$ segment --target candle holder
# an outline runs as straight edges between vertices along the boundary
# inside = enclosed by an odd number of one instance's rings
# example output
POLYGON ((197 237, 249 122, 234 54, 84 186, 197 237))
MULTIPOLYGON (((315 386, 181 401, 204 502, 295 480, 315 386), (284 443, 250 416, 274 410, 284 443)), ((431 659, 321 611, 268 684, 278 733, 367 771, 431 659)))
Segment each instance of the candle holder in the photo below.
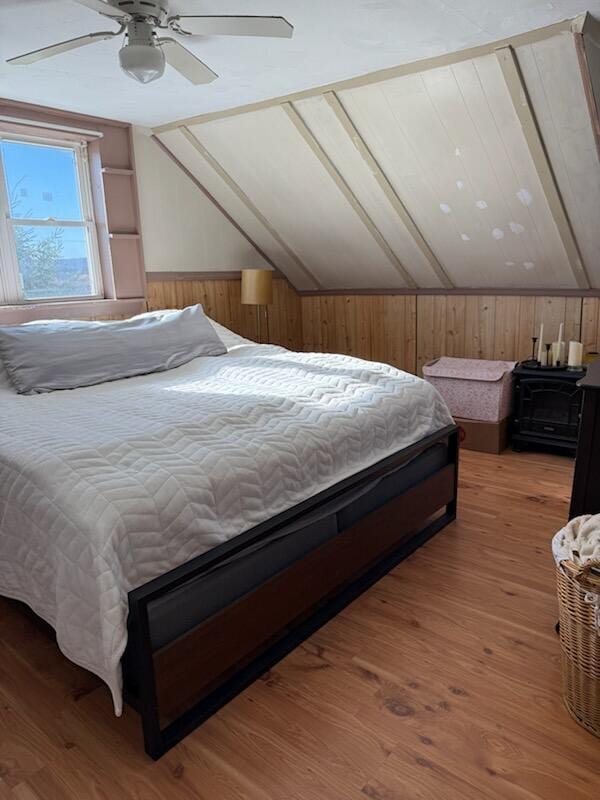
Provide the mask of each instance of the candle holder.
POLYGON ((536 349, 536 344, 538 340, 538 336, 533 336, 532 339, 532 357, 531 361, 537 362, 536 349))

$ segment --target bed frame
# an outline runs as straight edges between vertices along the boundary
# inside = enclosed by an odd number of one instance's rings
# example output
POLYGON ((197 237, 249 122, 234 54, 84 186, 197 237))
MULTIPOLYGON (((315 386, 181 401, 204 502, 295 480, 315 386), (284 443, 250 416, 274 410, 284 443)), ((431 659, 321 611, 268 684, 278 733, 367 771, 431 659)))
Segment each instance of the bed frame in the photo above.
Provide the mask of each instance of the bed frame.
POLYGON ((306 501, 129 593, 129 640, 123 660, 125 700, 141 714, 145 749, 150 757, 158 759, 408 555, 456 517, 458 465, 458 428, 450 426, 342 481, 306 501), (235 599, 202 618, 198 594, 208 578, 254 554, 267 552, 291 530, 316 531, 321 538, 315 546, 269 576, 262 577, 235 599), (408 476, 412 464, 443 443, 444 461, 425 477, 418 477, 395 496, 345 527, 343 509, 404 468, 408 476), (165 640, 165 630, 174 630, 173 640, 165 640))

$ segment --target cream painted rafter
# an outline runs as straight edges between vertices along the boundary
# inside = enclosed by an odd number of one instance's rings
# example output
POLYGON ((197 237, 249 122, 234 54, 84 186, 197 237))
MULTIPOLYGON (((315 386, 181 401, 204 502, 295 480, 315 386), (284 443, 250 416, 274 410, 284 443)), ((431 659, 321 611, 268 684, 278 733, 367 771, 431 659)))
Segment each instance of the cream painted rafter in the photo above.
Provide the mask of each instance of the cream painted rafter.
POLYGON ((367 74, 302 91, 220 111, 202 114, 154 128, 154 133, 158 134, 186 126, 195 125, 245 113, 256 111, 307 98, 322 95, 328 92, 333 92, 375 84, 383 81, 473 59, 481 56, 493 54, 497 48, 511 45, 517 47, 545 40, 559 34, 582 29, 589 15, 583 14, 571 18, 537 29, 478 46, 372 72, 367 74))
POLYGON ((416 288, 416 282, 405 268, 360 202, 344 178, 310 130, 294 106, 290 103, 284 103, 282 107, 286 114, 306 143, 311 149, 320 162, 367 229, 391 262, 406 285, 411 288, 416 288))
POLYGON ((443 267, 424 238, 410 213, 396 192, 393 186, 357 129, 345 108, 335 92, 327 92, 324 96, 343 128, 376 180, 387 199, 401 220, 403 224, 429 263, 444 288, 452 288, 452 284, 443 267))
POLYGON ((514 50, 511 46, 502 46, 495 51, 501 69, 542 187, 553 218, 560 235, 577 286, 581 289, 591 288, 581 255, 558 185, 534 112, 514 50))
POLYGON ((199 139, 192 133, 186 125, 178 129, 196 151, 217 174, 220 178, 271 235, 294 263, 317 288, 321 288, 321 284, 286 242, 282 238, 269 221, 256 206, 244 191, 219 162, 207 149, 199 139))

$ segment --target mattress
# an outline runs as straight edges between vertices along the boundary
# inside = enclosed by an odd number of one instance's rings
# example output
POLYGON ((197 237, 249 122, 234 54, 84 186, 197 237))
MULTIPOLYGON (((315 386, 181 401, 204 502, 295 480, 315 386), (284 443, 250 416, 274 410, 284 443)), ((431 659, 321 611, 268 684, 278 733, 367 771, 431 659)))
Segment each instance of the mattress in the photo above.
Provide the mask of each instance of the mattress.
POLYGON ((0 382, 0 594, 23 601, 55 628, 59 648, 69 659, 100 676, 111 689, 117 715, 122 709, 121 658, 127 642, 128 592, 384 458, 453 423, 444 401, 429 383, 389 366, 340 355, 291 352, 277 346, 255 345, 218 328, 229 351, 224 356, 199 358, 172 371, 73 390, 21 397, 0 382))

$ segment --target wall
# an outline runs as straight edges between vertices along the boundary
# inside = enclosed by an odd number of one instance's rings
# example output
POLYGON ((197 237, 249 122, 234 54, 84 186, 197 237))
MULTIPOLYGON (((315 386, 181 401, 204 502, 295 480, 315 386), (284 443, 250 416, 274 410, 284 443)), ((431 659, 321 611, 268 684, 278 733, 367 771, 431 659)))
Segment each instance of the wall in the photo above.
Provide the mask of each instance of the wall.
POLYGON ((493 359, 522 360, 532 355, 532 337, 538 334, 542 321, 544 325, 544 339, 548 341, 557 339, 560 322, 564 322, 564 333, 566 340, 580 340, 581 330, 582 299, 577 297, 487 296, 449 296, 443 297, 418 297, 417 348, 417 368, 420 373, 423 364, 439 355, 493 359))
POLYGON ((416 372, 417 299, 415 295, 388 295, 382 296, 362 295, 317 295, 301 297, 303 340, 303 349, 309 351, 323 351, 338 352, 378 361, 382 361, 411 372, 416 372))
MULTIPOLYGON (((182 279, 179 274, 176 278, 155 280, 153 274, 148 273, 148 309, 179 308, 198 303, 202 304, 206 313, 212 318, 243 336, 257 340, 257 320, 255 307, 241 304, 241 283, 239 279, 229 277, 222 279, 182 279)), ((296 292, 284 278, 276 278, 273 283, 274 291, 274 304, 268 308, 269 322, 269 342, 279 344, 293 350, 302 350, 302 325, 300 299, 296 292)))
POLYGON ((6 306, 0 309, 0 322, 16 323, 47 316, 117 316, 135 313, 143 308, 145 293, 145 273, 142 244, 139 228, 138 202, 133 147, 131 140, 131 126, 127 123, 90 117, 44 107, 25 104, 11 100, 0 99, 0 129, 10 133, 76 139, 88 139, 88 151, 93 200, 104 289, 106 300, 20 306, 6 306), (89 136, 63 128, 91 132, 89 136))
POLYGON ((584 352, 600 352, 600 298, 584 298, 582 312, 582 340, 584 347, 584 352))
POLYGON ((494 295, 423 295, 313 295, 301 297, 304 349, 323 351, 332 350, 370 359, 387 362, 406 370, 421 373, 423 364, 441 355, 490 359, 523 360, 532 354, 532 336, 538 334, 540 323, 544 323, 546 341, 557 337, 560 321, 565 323, 565 339, 583 340, 587 351, 600 349, 600 299, 593 297, 494 295))
MULTIPOLYGON (((600 351, 600 298, 575 296, 459 295, 388 294, 384 295, 299 295, 283 277, 274 279, 274 303, 269 308, 270 341, 295 350, 337 352, 391 364, 401 369, 420 374, 424 363, 441 355, 491 359, 522 360, 531 356, 533 335, 537 335, 541 321, 545 327, 545 339, 556 338, 560 322, 565 322, 565 339, 583 340, 586 351, 600 351)), ((211 317, 244 336, 256 340, 257 322, 255 307, 240 305, 240 280, 231 276, 221 279, 182 279, 180 275, 170 280, 156 279, 149 273, 148 308, 180 307, 200 302, 211 317)))
POLYGON ((262 268, 270 266, 249 242, 192 180, 144 129, 135 128, 133 137, 136 158, 140 204, 141 225, 147 272, 192 271, 228 271, 248 267, 262 268))

